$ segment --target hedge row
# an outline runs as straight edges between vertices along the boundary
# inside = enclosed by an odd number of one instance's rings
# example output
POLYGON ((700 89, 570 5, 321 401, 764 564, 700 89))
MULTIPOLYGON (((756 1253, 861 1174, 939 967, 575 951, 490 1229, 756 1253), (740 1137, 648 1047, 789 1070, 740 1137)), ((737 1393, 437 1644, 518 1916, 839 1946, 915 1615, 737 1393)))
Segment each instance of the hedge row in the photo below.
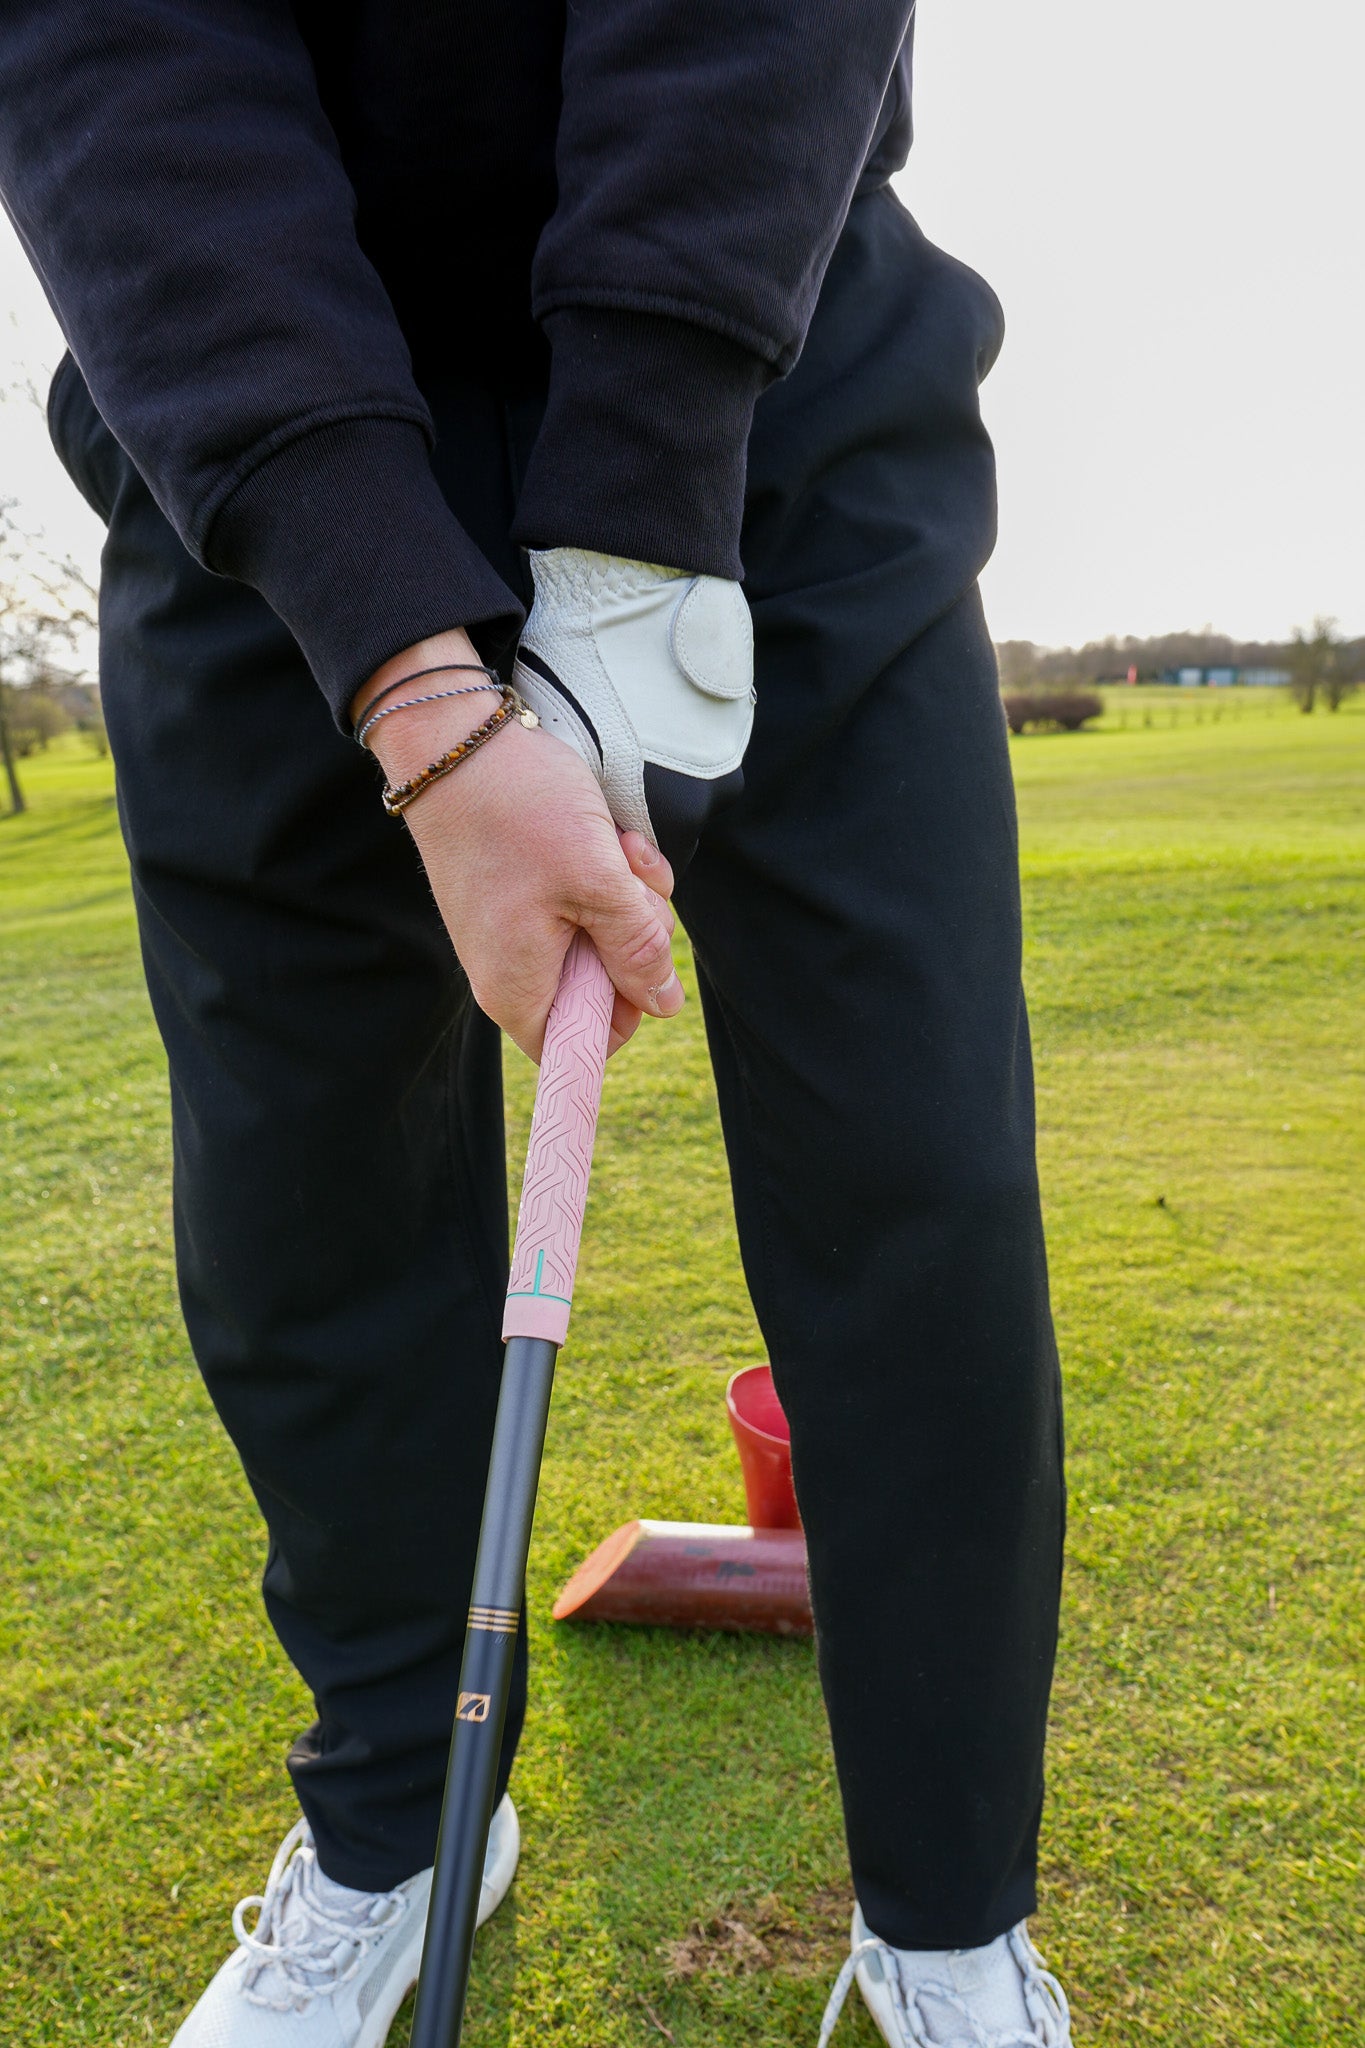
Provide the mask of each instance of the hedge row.
POLYGON ((1102 715, 1105 708, 1103 700, 1097 691, 1085 689, 1039 689, 1003 692, 1002 699, 1009 730, 1017 736, 1030 726, 1074 731, 1079 729, 1088 721, 1102 715))

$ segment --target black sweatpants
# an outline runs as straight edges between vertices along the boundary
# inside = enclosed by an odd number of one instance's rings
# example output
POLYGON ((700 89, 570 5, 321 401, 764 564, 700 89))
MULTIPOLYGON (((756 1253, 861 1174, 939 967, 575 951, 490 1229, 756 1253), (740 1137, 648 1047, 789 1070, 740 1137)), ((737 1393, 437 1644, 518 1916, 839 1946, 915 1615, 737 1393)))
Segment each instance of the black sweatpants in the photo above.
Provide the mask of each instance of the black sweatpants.
MULTIPOLYGON (((974 1946, 1032 1910, 1045 1720, 1055 1637, 1063 1520, 1059 1397, 1036 1181, 1011 782, 993 659, 974 585, 993 538, 994 474, 975 389, 999 342, 999 308, 981 280, 928 245, 889 193, 854 205, 799 365, 760 402, 751 445, 744 556, 756 635, 758 706, 743 798, 706 840, 677 897, 695 948, 748 1280, 791 1427, 827 1702, 857 1892, 872 1929, 899 1946, 974 1946)), ((405 831, 381 814, 373 764, 337 732, 290 636, 256 593, 196 567, 72 376, 54 394, 53 430, 67 465, 110 524, 102 591, 102 683, 150 990, 171 1066, 179 1284, 194 1352, 269 1526, 264 1593, 273 1626, 317 1701, 289 1764, 328 1874, 353 1887, 388 1887, 431 1861, 498 1374, 507 1233, 498 1034, 472 1003, 405 831)), ((430 381, 440 479, 455 510, 504 575, 526 592, 526 568, 506 536, 543 396, 451 377, 430 381)), ((509 1770, 526 1700, 524 1647, 503 1762, 509 1770)))

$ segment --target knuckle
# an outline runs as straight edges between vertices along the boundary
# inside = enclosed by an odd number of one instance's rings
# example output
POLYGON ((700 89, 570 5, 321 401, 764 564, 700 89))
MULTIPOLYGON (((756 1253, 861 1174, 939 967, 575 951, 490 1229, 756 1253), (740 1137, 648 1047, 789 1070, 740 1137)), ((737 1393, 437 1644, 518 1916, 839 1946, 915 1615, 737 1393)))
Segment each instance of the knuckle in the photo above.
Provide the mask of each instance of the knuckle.
POLYGON ((641 974, 646 974, 656 970, 671 957, 668 938, 661 926, 656 925, 649 933, 624 948, 627 965, 641 974))

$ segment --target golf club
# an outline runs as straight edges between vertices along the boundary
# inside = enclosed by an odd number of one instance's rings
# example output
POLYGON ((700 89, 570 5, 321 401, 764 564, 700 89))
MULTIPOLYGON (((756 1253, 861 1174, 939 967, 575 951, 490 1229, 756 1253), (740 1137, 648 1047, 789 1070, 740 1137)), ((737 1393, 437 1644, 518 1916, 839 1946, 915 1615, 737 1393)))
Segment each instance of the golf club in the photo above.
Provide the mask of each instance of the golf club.
POLYGON ((456 2048, 460 2041, 471 1957, 556 1355, 567 1329, 613 1005, 613 987, 587 934, 579 933, 569 948, 547 1025, 528 1148, 502 1333, 506 1347, 473 1584, 410 2048, 456 2048))

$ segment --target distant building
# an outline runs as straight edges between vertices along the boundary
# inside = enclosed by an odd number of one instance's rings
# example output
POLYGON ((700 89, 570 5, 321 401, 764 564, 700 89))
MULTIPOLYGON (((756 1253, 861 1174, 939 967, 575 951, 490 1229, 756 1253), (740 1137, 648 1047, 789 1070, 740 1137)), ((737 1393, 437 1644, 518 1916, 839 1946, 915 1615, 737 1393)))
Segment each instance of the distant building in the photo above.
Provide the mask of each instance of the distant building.
POLYGON ((1287 685, 1292 679, 1289 670, 1265 667, 1203 666, 1184 666, 1163 671, 1159 679, 1162 683, 1184 687, 1227 687, 1238 686, 1271 687, 1287 685))

